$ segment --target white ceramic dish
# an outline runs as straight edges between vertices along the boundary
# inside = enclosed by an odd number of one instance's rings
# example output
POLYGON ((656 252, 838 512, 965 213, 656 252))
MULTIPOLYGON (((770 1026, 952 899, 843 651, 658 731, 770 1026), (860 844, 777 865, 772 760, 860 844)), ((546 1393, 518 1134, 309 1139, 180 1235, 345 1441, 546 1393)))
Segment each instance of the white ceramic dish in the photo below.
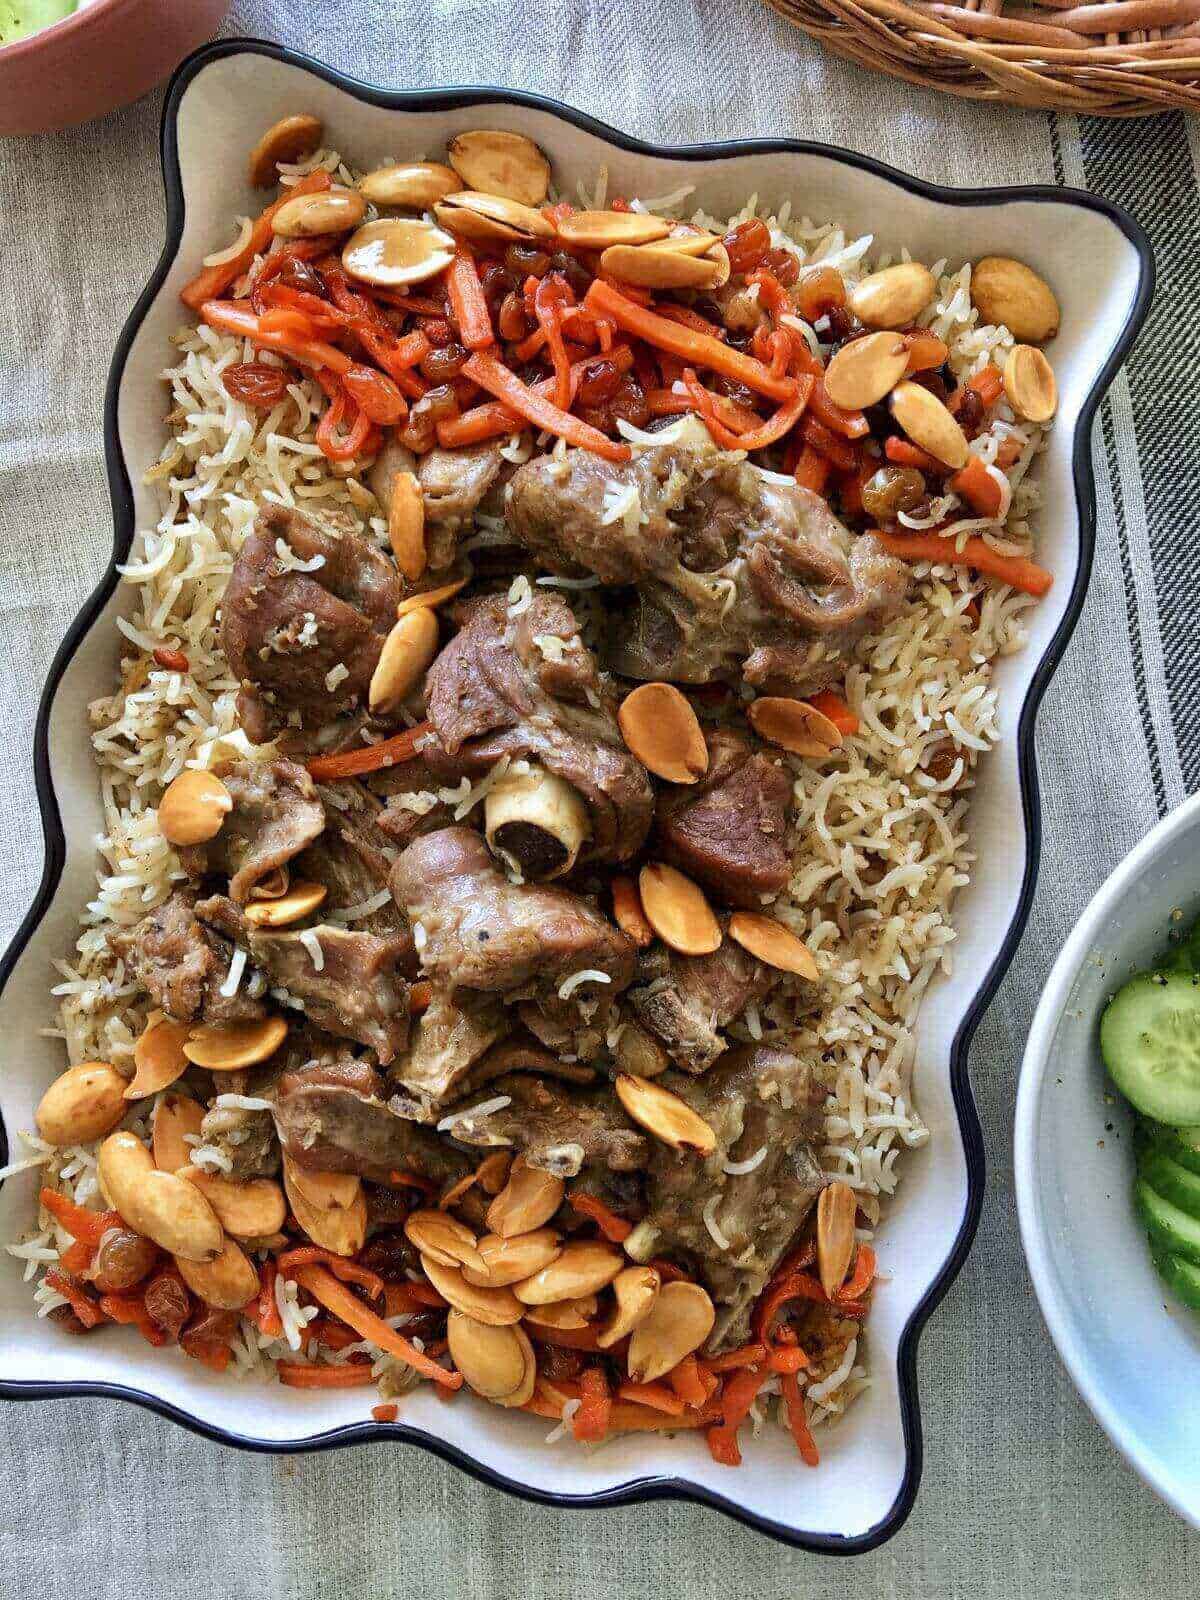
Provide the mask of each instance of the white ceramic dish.
MULTIPOLYGON (((110 384, 107 438, 119 560, 135 528, 157 515, 139 480, 163 443, 161 372, 168 333, 181 321, 176 291, 253 197, 243 186, 246 155, 264 126, 298 108, 320 113, 337 144, 364 165, 393 153, 439 151, 453 132, 479 124, 527 132, 548 152, 564 189, 608 164, 614 192, 654 194, 695 182, 710 210, 732 212, 754 191, 816 217, 837 219, 925 259, 1009 252, 1030 261, 1060 288, 1065 316, 1054 354, 1063 404, 1042 469, 1045 497, 1040 556, 1057 574, 1052 594, 1032 612, 1029 648, 999 667, 1004 742, 983 768, 972 821, 981 846, 976 879, 959 903, 956 973, 930 990, 922 1019, 915 1095, 934 1137, 907 1159, 901 1193, 879 1236, 881 1270, 889 1276, 871 1314, 872 1386, 837 1433, 825 1437, 821 1470, 804 1470, 785 1435, 761 1437, 738 1472, 716 1467, 698 1439, 632 1436, 594 1452, 543 1446, 546 1424, 470 1402, 446 1408, 424 1391, 405 1401, 402 1423, 383 1428, 366 1420, 362 1394, 322 1395, 231 1383, 125 1336, 76 1340, 36 1319, 16 1261, 0 1257, 0 1394, 18 1397, 100 1390, 121 1394, 231 1443, 281 1451, 393 1434, 419 1441, 498 1483, 556 1503, 602 1503, 675 1494, 711 1502, 777 1536, 815 1549, 864 1550, 895 1532, 912 1506, 922 1463, 914 1368, 918 1332, 963 1259, 977 1220, 983 1177, 982 1147, 965 1072, 965 1045, 1013 950, 1033 885, 1038 831, 1032 756, 1033 712, 1081 603, 1091 557, 1094 511, 1088 442, 1095 405, 1143 319, 1153 274, 1148 245, 1131 219, 1089 196, 1056 190, 955 191, 935 189, 862 157, 786 140, 659 151, 551 103, 492 89, 384 94, 272 46, 236 41, 203 50, 181 68, 166 99, 163 153, 168 202, 167 250, 119 343, 110 384)), ((35 1032, 50 1016, 51 959, 71 949, 78 910, 95 886, 91 841, 99 826, 98 787, 88 742, 85 704, 111 681, 119 650, 114 615, 123 603, 111 567, 56 659, 43 703, 36 756, 46 823, 47 873, 37 900, 1 970, 0 1035, 14 1041, 0 1087, 5 1128, 27 1127, 41 1089, 61 1067, 57 1048, 35 1032)), ((0 1192, 0 1233, 9 1238, 27 1223, 34 1180, 22 1174, 0 1192)))
POLYGON ((1099 1017, 1108 998, 1134 970, 1144 968, 1164 949, 1170 932, 1200 916, 1200 796, 1193 796, 1152 830, 1100 888, 1056 961, 1033 1022, 1022 1067, 1015 1126, 1015 1177, 1020 1224, 1031 1275, 1051 1335, 1081 1395, 1116 1446, 1151 1486, 1183 1517, 1200 1528, 1200 1394, 1193 1379, 1200 1362, 1200 1319, 1172 1298, 1152 1267, 1145 1234, 1132 1209, 1132 1115, 1107 1080, 1096 1043, 1099 1017))

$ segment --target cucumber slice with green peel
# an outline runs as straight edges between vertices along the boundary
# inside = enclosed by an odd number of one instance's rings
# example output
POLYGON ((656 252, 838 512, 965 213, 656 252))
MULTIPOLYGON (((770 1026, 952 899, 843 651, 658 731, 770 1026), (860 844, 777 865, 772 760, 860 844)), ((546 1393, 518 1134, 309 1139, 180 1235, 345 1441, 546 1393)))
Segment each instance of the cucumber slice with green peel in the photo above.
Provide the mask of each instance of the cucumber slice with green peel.
POLYGON ((1134 1184, 1134 1197, 1136 1208, 1150 1236, 1153 1253, 1179 1255, 1200 1265, 1200 1221, 1156 1192, 1144 1179, 1139 1178, 1134 1184))
POLYGON ((1176 973, 1144 973, 1127 982, 1110 1000, 1100 1022, 1100 1045, 1104 1062, 1116 1085, 1135 1108, 1156 1121, 1172 1126, 1200 1126, 1200 977, 1176 973))
POLYGON ((7 44, 31 34, 72 14, 77 8, 78 0, 0 0, 0 45, 7 44))
POLYGON ((1163 1146, 1153 1145, 1138 1158, 1138 1172, 1143 1181, 1161 1197, 1200 1221, 1200 1174, 1190 1171, 1171 1157, 1163 1146))
POLYGON ((1135 1149, 1139 1151, 1151 1147, 1160 1149, 1176 1163, 1192 1173, 1200 1175, 1200 1128, 1171 1128, 1139 1119, 1138 1128, 1135 1134, 1135 1149))
POLYGON ((1200 1311, 1200 1265, 1170 1253, 1162 1253, 1153 1256, 1156 1270, 1167 1286, 1184 1305, 1193 1310, 1200 1311))

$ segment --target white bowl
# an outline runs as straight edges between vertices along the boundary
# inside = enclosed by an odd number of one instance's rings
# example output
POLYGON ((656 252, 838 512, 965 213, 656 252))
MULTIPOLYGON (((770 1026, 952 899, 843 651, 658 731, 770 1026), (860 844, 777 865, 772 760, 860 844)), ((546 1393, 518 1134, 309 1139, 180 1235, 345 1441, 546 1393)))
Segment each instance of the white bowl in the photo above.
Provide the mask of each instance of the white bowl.
POLYGON ((1200 916, 1200 796, 1193 796, 1155 827, 1098 890, 1054 965, 1031 1028, 1020 1077, 1015 1126, 1015 1180, 1021 1233, 1033 1282, 1051 1336, 1084 1401, 1115 1445, 1150 1485, 1183 1517, 1200 1528, 1200 1387, 1193 1381, 1200 1366, 1200 1319, 1172 1297, 1152 1267, 1145 1233, 1132 1210, 1132 1114, 1104 1073, 1096 1039, 1100 1015, 1111 993, 1164 950, 1169 934, 1200 916))
MULTIPOLYGON (((387 93, 360 85, 271 45, 236 41, 203 50, 181 68, 166 99, 163 148, 168 207, 167 248, 118 345, 108 397, 108 451, 119 560, 136 526, 151 524, 158 513, 139 480, 164 441, 161 373, 168 335, 181 319, 176 293, 236 214, 256 205, 242 178, 247 154, 264 126, 298 108, 321 114, 334 141, 364 164, 403 151, 437 152, 454 132, 479 124, 527 132, 545 148, 564 188, 608 165, 613 192, 657 194, 694 182, 711 210, 731 212, 753 191, 816 217, 836 219, 926 260, 1010 252, 1041 268, 1062 291, 1064 324, 1054 347, 1062 410, 1041 468, 1045 497, 1040 556, 1057 574, 1052 593, 1032 612, 1029 648, 999 665, 1003 743, 983 768, 972 819, 980 847, 976 879, 960 901, 955 975, 931 988, 921 1021, 915 1095, 934 1137, 907 1160, 899 1197, 878 1236, 886 1283, 876 1297, 869 1332, 874 1383, 841 1428, 825 1437, 820 1471, 804 1470, 783 1433, 758 1439, 739 1472, 715 1466, 698 1438, 625 1437, 597 1452, 543 1448, 547 1424, 467 1401, 448 1408, 423 1391, 405 1400, 402 1423, 385 1428, 365 1420, 362 1394, 301 1394, 275 1386, 243 1387, 129 1337, 73 1338, 36 1321, 15 1261, 0 1256, 0 1395, 15 1397, 101 1390, 121 1394, 231 1443, 281 1451, 393 1434, 418 1441, 497 1483, 558 1503, 604 1503, 674 1494, 711 1502, 792 1543, 839 1552, 867 1549, 892 1534, 910 1511, 920 1474, 921 1442, 914 1373, 917 1334, 966 1254, 982 1201, 983 1153, 965 1070, 966 1043, 1014 948, 1030 898, 1038 850, 1031 728, 1036 704, 1082 602, 1095 530, 1088 436, 1097 401, 1145 315, 1153 269, 1138 225, 1094 197, 1061 190, 954 191, 932 187, 863 157, 794 141, 759 141, 662 151, 546 101, 494 89, 387 93)), ((91 841, 101 824, 84 708, 111 682, 119 647, 114 617, 125 603, 111 566, 55 661, 43 703, 35 751, 47 836, 47 877, 1 971, 0 1036, 16 1042, 0 1087, 0 1110, 9 1131, 28 1126, 41 1088, 62 1068, 58 1047, 35 1032, 50 1019, 51 960, 71 950, 78 911, 95 887, 91 841)), ((10 1237, 28 1223, 34 1179, 22 1174, 0 1193, 0 1236, 10 1237)))

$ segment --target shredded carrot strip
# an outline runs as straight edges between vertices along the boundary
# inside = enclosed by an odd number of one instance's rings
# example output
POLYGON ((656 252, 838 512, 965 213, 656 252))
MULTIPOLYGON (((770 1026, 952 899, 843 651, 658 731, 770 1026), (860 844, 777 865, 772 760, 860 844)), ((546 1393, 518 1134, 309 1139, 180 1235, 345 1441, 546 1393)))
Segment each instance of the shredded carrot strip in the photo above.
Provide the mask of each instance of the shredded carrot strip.
POLYGON ((95 1247, 83 1240, 76 1240, 60 1254, 59 1265, 73 1276, 82 1275, 91 1264, 95 1251, 95 1247))
POLYGON ((927 452, 908 441, 897 436, 889 436, 884 443, 884 453, 887 459, 895 464, 917 468, 923 472, 944 475, 948 469, 927 452))
POLYGON ((758 1365, 763 1359, 765 1354, 764 1343, 753 1342, 746 1345, 705 1360, 701 1365, 710 1372, 717 1373, 758 1365))
POLYGON ((785 1373, 781 1376, 780 1385, 784 1400, 791 1433, 802 1458, 809 1467, 819 1466, 819 1454, 808 1425, 803 1399, 796 1374, 785 1373))
MULTIPOLYGON (((637 1404, 617 1400, 610 1403, 609 1432, 640 1431, 672 1431, 704 1427, 716 1419, 710 1407, 693 1412, 685 1410, 682 1415, 668 1415, 637 1404)), ((540 1377, 533 1396, 523 1409, 540 1416, 561 1420, 564 1403, 567 1399, 580 1397, 580 1385, 566 1380, 549 1380, 540 1377)))
POLYGON ((463 1382, 461 1374, 444 1369, 389 1326, 344 1285, 322 1266, 310 1265, 297 1268, 296 1279, 320 1304, 366 1339, 406 1362, 425 1378, 452 1388, 459 1388, 463 1382))
POLYGON ((370 772, 411 759, 417 752, 418 740, 430 731, 431 724, 424 722, 393 737, 359 749, 314 758, 306 765, 310 775, 318 781, 326 781, 370 772))
POLYGON ((727 343, 727 332, 689 307, 668 302, 657 307, 657 314, 695 332, 727 343))
POLYGON ((824 690, 808 697, 808 703, 834 723, 843 735, 853 735, 859 731, 860 724, 858 718, 843 699, 831 690, 824 690))
POLYGON ((277 1267, 291 1277, 295 1277, 295 1268, 316 1264, 324 1265, 343 1281, 355 1283, 366 1290, 371 1299, 376 1300, 382 1298, 384 1291, 384 1280, 377 1274, 345 1258, 315 1246, 302 1246, 285 1252, 277 1257, 277 1267))
POLYGON ((626 1380, 619 1383, 616 1392, 619 1398, 674 1416, 681 1415, 685 1409, 685 1401, 670 1390, 665 1384, 657 1382, 641 1383, 626 1380))
MULTIPOLYGON (((705 406, 705 421, 716 443, 724 448, 751 451, 762 449, 782 438, 799 422, 809 401, 815 381, 810 374, 796 381, 795 395, 780 406, 772 417, 752 428, 736 432, 727 428, 713 409, 705 406)), ((692 369, 685 369, 682 380, 700 409, 709 393, 701 387, 692 369)))
MULTIPOLYGON (((490 401, 460 416, 437 423, 438 444, 443 448, 458 448, 503 435, 517 432, 527 425, 523 418, 499 401, 490 401)), ((625 373, 633 364, 633 354, 627 345, 614 348, 609 357, 619 373, 625 373)), ((532 386, 533 392, 548 398, 553 394, 554 381, 551 377, 532 386)), ((584 370, 595 358, 589 357, 572 365, 572 381, 573 387, 584 370)))
POLYGON ((53 1215, 74 1239, 96 1246, 105 1232, 111 1228, 124 1226, 119 1213, 115 1211, 98 1212, 79 1205, 58 1191, 44 1186, 39 1193, 40 1204, 53 1215))
POLYGON ((233 1354, 228 1346, 215 1341, 199 1338, 184 1332, 179 1341, 180 1348, 191 1358, 219 1373, 226 1371, 233 1354))
POLYGON ((1003 387, 1003 375, 1000 368, 995 363, 988 363, 967 381, 966 387, 978 394, 985 407, 990 407, 998 399, 1003 387))
POLYGON ((590 1195, 572 1193, 569 1198, 572 1208, 595 1222, 604 1238, 613 1243, 622 1243, 633 1230, 632 1224, 614 1212, 598 1198, 590 1195))
POLYGON ((93 1328, 105 1320, 105 1313, 68 1274, 56 1267, 51 1267, 45 1274, 44 1281, 47 1286, 64 1296, 78 1319, 86 1328, 93 1328))
POLYGON ((968 457, 967 463, 949 481, 949 488, 958 495, 981 517, 998 517, 1002 502, 1002 489, 980 458, 973 455, 968 457))
POLYGON ((145 1307, 143 1290, 127 1293, 114 1293, 103 1295, 99 1302, 99 1308, 103 1316, 118 1324, 135 1326, 146 1340, 154 1347, 163 1347, 169 1342, 167 1335, 150 1317, 145 1307))
POLYGON ((666 1375, 666 1381, 670 1384, 676 1395, 688 1405, 694 1408, 704 1405, 710 1392, 703 1380, 696 1356, 693 1354, 686 1357, 666 1375))
POLYGON ((562 322, 564 308, 571 294, 565 283, 551 274, 538 281, 534 294, 534 313, 550 354, 554 375, 553 403, 564 412, 570 407, 572 397, 571 364, 564 340, 562 322))
POLYGON ((447 291, 450 307, 458 326, 461 343, 468 349, 478 350, 494 343, 495 339, 490 314, 474 258, 461 243, 447 273, 447 291))
POLYGON ((278 1275, 278 1269, 273 1261, 267 1261, 263 1267, 259 1293, 247 1313, 262 1333, 268 1337, 274 1338, 282 1335, 282 1323, 275 1297, 275 1282, 278 1275))
POLYGON ((565 438, 568 442, 614 462, 624 462, 630 459, 631 451, 627 444, 609 439, 597 429, 566 412, 522 381, 490 352, 477 351, 468 358, 462 369, 464 375, 498 398, 513 411, 540 429, 565 438))
POLYGON ((211 326, 283 354, 312 367, 326 367, 340 376, 353 365, 351 356, 324 341, 303 336, 290 330, 300 326, 298 313, 265 312, 261 318, 243 302, 209 299, 199 307, 199 319, 211 326), (289 320, 281 325, 280 318, 286 315, 289 320))
POLYGON ((322 191, 331 187, 332 180, 327 172, 322 171, 310 174, 288 189, 261 213, 254 223, 249 240, 241 252, 231 260, 219 265, 204 268, 181 290, 180 299, 193 311, 198 311, 204 302, 219 296, 247 270, 256 256, 262 254, 270 245, 274 236, 271 224, 275 213, 288 201, 304 194, 322 191))
POLYGON ((1026 558, 998 553, 977 536, 968 538, 962 550, 957 549, 955 541, 946 539, 934 533, 901 535, 880 530, 873 530, 889 552, 907 561, 927 561, 968 566, 1028 594, 1042 598, 1053 584, 1053 574, 1026 558))
POLYGON ((816 380, 810 400, 809 408, 813 416, 829 431, 849 440, 864 438, 869 431, 869 425, 862 411, 843 408, 834 403, 825 392, 822 366, 801 333, 789 328, 792 339, 792 369, 800 374, 809 373, 816 380))
POLYGON ((280 1381, 287 1386, 314 1389, 342 1388, 366 1386, 374 1382, 370 1362, 348 1362, 344 1364, 315 1366, 281 1361, 276 1364, 280 1381))
POLYGON ((444 1308, 447 1302, 430 1284, 408 1281, 386 1283, 384 1291, 385 1305, 387 1316, 444 1308))
POLYGON ((737 1466, 741 1464, 741 1455, 737 1440, 737 1429, 748 1414, 756 1396, 769 1374, 768 1369, 764 1366, 739 1370, 725 1384, 721 1398, 722 1420, 707 1430, 707 1441, 714 1460, 723 1465, 737 1466))
POLYGON ((875 1251, 869 1244, 859 1244, 854 1270, 851 1276, 834 1296, 835 1302, 859 1300, 874 1280, 877 1264, 875 1251))
POLYGON ((828 483, 830 472, 830 462, 810 445, 804 443, 795 464, 794 474, 799 485, 819 495, 823 495, 828 483))
POLYGON ((815 415, 807 415, 802 419, 800 431, 804 441, 843 471, 853 472, 858 464, 858 457, 853 445, 833 432, 815 415))
POLYGON ((381 1423, 390 1423, 398 1420, 399 1408, 396 1403, 389 1402, 374 1406, 371 1412, 372 1418, 381 1423))
POLYGON ((582 1441, 598 1441, 604 1438, 608 1431, 611 1411, 611 1400, 605 1375, 601 1366, 592 1366, 585 1370, 580 1379, 581 1404, 572 1421, 572 1431, 576 1439, 582 1441))

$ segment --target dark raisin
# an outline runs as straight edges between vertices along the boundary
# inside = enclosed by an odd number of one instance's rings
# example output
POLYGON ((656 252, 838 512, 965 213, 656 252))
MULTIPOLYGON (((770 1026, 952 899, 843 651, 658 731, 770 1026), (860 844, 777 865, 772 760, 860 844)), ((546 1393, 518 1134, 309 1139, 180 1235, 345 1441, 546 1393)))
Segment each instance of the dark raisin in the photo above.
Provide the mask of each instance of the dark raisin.
POLYGON ((541 279, 550 269, 551 259, 548 253, 535 247, 521 243, 513 243, 506 248, 504 259, 504 264, 519 288, 527 277, 532 276, 541 279))
MULTIPOLYGON (((402 1280, 409 1271, 419 1268, 418 1254, 401 1231, 389 1231, 378 1234, 367 1242, 357 1258, 360 1265, 386 1279, 402 1280)), ((375 1217, 380 1196, 390 1192, 399 1195, 399 1191, 381 1191, 373 1191, 371 1202, 372 1216, 375 1217)), ((407 1214, 408 1204, 404 1199, 401 1215, 407 1214)), ((378 1220, 385 1220, 381 1215, 378 1220)))
POLYGON ((826 312, 831 340, 836 344, 857 336, 862 332, 864 326, 859 320, 847 307, 834 305, 826 312))
POLYGON ((191 1301, 187 1290, 173 1273, 163 1272, 152 1279, 146 1288, 144 1298, 147 1315, 172 1341, 178 1340, 191 1312, 191 1301))
POLYGON ((790 288, 798 282, 800 275, 800 266, 798 260, 791 252, 780 248, 767 250, 761 265, 771 271, 784 288, 790 288))
POLYGON ((754 409, 756 402, 756 396, 749 388, 736 380, 722 375, 717 375, 714 386, 716 391, 748 409, 754 409))
POLYGON ((91 1331, 78 1317, 69 1304, 63 1304, 52 1309, 47 1315, 47 1320, 51 1320, 71 1334, 84 1334, 91 1331))
POLYGON ((601 358, 588 363, 581 374, 577 395, 577 400, 582 407, 589 408, 598 407, 613 397, 619 385, 620 375, 613 361, 601 358))
POLYGON ((154 1266, 159 1256, 158 1248, 150 1241, 133 1231, 125 1228, 114 1227, 106 1230, 99 1241, 94 1258, 86 1276, 102 1293, 122 1293, 142 1281, 154 1266))
POLYGON ((926 485, 922 474, 917 469, 886 465, 879 468, 862 487, 861 496, 864 513, 877 522, 894 522, 899 512, 909 511, 926 496, 926 485))
POLYGON ((983 422, 985 409, 980 395, 974 389, 965 389, 962 394, 956 414, 957 421, 969 439, 979 431, 983 422))
POLYGON ((458 374, 466 360, 468 352, 461 344, 453 343, 432 349, 420 362, 420 371, 432 383, 436 385, 444 384, 458 374))
POLYGON ((770 233, 766 225, 759 219, 751 219, 737 225, 724 236, 722 241, 729 257, 731 274, 745 276, 759 267, 770 250, 770 233))
POLYGON ((505 296, 498 312, 498 330, 502 339, 508 342, 517 342, 523 339, 529 330, 524 308, 523 296, 514 291, 509 291, 505 296))

